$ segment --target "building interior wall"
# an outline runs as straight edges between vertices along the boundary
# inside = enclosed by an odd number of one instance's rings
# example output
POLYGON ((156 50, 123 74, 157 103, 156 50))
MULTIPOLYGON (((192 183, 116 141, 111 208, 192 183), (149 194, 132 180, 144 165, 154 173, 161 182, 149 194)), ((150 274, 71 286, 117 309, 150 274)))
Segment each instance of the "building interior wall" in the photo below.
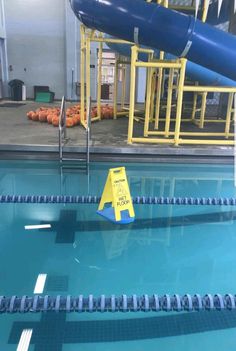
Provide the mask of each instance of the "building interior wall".
POLYGON ((6 37, 5 20, 5 16, 4 5, 3 0, 0 0, 0 99, 4 98, 6 96, 8 77, 8 73, 7 56, 6 37))
MULTIPOLYGON (((72 11, 68 0, 0 0, 0 38, 3 38, 0 47, 0 51, 1 65, 6 68, 3 70, 5 83, 5 89, 7 90, 7 80, 20 79, 25 83, 27 91, 27 98, 33 98, 34 95, 33 90, 33 85, 48 85, 51 91, 55 91, 55 98, 60 99, 64 95, 71 100, 77 100, 76 87, 76 83, 80 81, 80 23, 72 11), (6 31, 4 22, 3 3, 5 7, 6 31)), ((97 88, 97 51, 98 45, 92 42, 91 49, 91 95, 93 100, 96 100, 97 88)), ((138 74, 137 91, 137 102, 143 102, 145 98, 144 84, 145 78, 145 70, 139 70, 138 74)), ((187 0, 171 0, 169 4, 188 5, 193 1, 187 0)), ((129 75, 127 73, 126 102, 128 102, 129 92, 129 75)), ((121 84, 118 84, 118 100, 120 99, 121 91, 121 84)), ((107 48, 105 44, 103 48, 107 48)))
POLYGON ((55 92, 56 98, 60 98, 65 92, 65 83, 66 79, 65 68, 66 63, 65 46, 65 0, 37 0, 33 1, 29 0, 4 0, 6 24, 7 48, 9 71, 9 80, 16 79, 20 79, 25 83, 27 90, 27 98, 33 98, 33 85, 46 85, 50 86, 50 90, 55 92))
MULTIPOLYGON (((49 86, 51 91, 55 92, 55 98, 60 99, 64 95, 70 100, 77 100, 76 87, 76 83, 80 81, 80 23, 72 11, 68 0, 37 0, 33 1, 29 0, 0 0, 4 2, 5 7, 6 27, 7 44, 8 66, 7 68, 9 80, 16 79, 22 80, 26 86, 27 98, 31 99, 34 95, 33 89, 34 85, 45 85, 49 86)), ((91 95, 93 100, 96 100, 97 88, 97 53, 98 45, 92 42, 91 49, 91 95)), ((129 78, 127 81, 127 101, 129 94, 129 78)))

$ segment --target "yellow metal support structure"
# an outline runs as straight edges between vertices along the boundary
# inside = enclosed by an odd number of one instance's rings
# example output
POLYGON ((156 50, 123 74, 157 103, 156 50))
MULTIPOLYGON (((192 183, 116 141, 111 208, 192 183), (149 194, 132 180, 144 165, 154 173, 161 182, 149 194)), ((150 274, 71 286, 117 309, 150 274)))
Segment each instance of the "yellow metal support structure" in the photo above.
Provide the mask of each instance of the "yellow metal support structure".
MULTIPOLYGON (((90 84, 91 80, 90 75, 90 70, 91 52, 91 44, 90 37, 88 37, 86 41, 86 111, 90 110, 89 109, 89 105, 91 97, 91 89, 90 84)), ((87 127, 87 121, 86 119, 85 127, 87 127)))
POLYGON ((192 110, 191 121, 194 122, 195 120, 196 113, 197 109, 197 100, 198 96, 196 92, 194 93, 193 102, 193 106, 192 110))
POLYGON ((121 109, 122 111, 125 107, 126 91, 126 74, 127 72, 126 65, 122 64, 122 84, 121 101, 121 109))
POLYGON ((131 144, 132 144, 133 132, 134 118, 135 102, 135 96, 136 76, 136 68, 135 64, 138 56, 137 47, 138 46, 133 46, 131 50, 132 51, 131 58, 131 64, 130 83, 130 103, 129 116, 128 135, 128 143, 131 144))
MULTIPOLYGON (((158 79, 156 95, 156 99, 155 118, 155 124, 154 128, 158 130, 159 126, 160 115, 160 111, 161 105, 160 107, 162 91, 163 83, 163 68, 159 68, 158 71, 158 79)), ((169 1, 167 0, 157 0, 157 3, 160 4, 165 7, 168 8, 169 5, 169 1)), ((160 50, 160 54, 159 59, 163 61, 164 59, 164 52, 160 50)))
MULTIPOLYGON (((219 87, 191 85, 186 85, 185 81, 186 59, 174 60, 164 60, 164 52, 160 52, 159 60, 153 60, 153 50, 149 49, 142 49, 135 45, 132 48, 132 52, 131 63, 122 58, 116 59, 115 72, 114 99, 114 118, 129 113, 128 136, 127 140, 129 144, 136 142, 147 143, 172 144, 176 146, 184 144, 234 145, 232 129, 232 115, 235 110, 235 106, 233 110, 233 100, 236 93, 236 89, 232 87, 219 87), (144 127, 143 137, 133 137, 135 121, 140 121, 140 116, 135 115, 136 109, 135 103, 136 93, 136 68, 142 67, 147 70, 146 93, 144 127), (211 92, 225 93, 229 94, 229 96, 226 116, 222 116, 222 118, 206 118, 206 113, 207 94, 211 92), (181 122, 191 122, 197 125, 202 130, 206 123, 218 123, 222 124, 223 132, 211 132, 197 131, 193 132, 181 130, 181 122), (126 70, 129 63, 131 69, 130 78, 130 105, 129 109, 125 107, 126 83, 126 70), (118 111, 118 92, 119 68, 122 68, 122 76, 121 111, 118 111), (185 92, 192 92, 194 96, 191 110, 189 108, 184 101, 183 97, 185 92), (165 73, 169 71, 168 90, 166 103, 161 103, 164 92, 165 73), (146 53, 149 57, 148 62, 142 62, 138 61, 138 56, 140 52, 146 53), (202 99, 200 109, 197 105, 199 95, 202 99), (153 130, 149 130, 150 121, 154 122, 153 130), (165 118, 161 117, 161 111, 165 112, 165 118), (200 112, 200 117, 196 118, 196 112, 200 112), (185 118, 181 115, 185 111, 185 118), (189 110, 191 115, 186 115, 189 110), (178 79, 174 79, 176 74, 178 79), (159 76, 154 77, 155 73, 159 76), (154 139, 153 136, 159 136, 154 139), (220 136, 225 139, 219 139, 220 136), (172 115, 174 110, 175 116, 172 115), (164 126, 160 122, 164 122, 164 126), (196 139, 189 139, 193 137, 196 139)), ((90 96, 90 48, 91 42, 95 42, 99 43, 98 62, 102 62, 102 57, 103 43, 134 44, 129 42, 113 38, 105 38, 102 33, 93 32, 82 25, 81 30, 81 121, 82 125, 86 126, 85 120, 85 100, 87 109, 90 96)), ((98 119, 101 118, 101 78, 102 74, 101 67, 99 63, 98 72, 97 103, 98 119)), ((204 0, 202 10, 202 20, 205 21, 207 17, 209 1, 204 0)), ((156 0, 157 3, 163 6, 168 7, 168 0, 156 0)), ((172 4, 169 7, 173 8, 172 4)), ((149 2, 152 0, 145 0, 149 2)))
MULTIPOLYGON (((233 140, 227 140, 228 137, 232 138, 233 134, 230 130, 233 108, 233 96, 236 92, 236 88, 226 87, 199 86, 185 85, 184 80, 185 82, 186 59, 182 59, 173 61, 168 61, 154 60, 150 57, 148 62, 138 62, 138 53, 144 51, 136 46, 132 47, 131 72, 130 99, 129 127, 128 132, 128 143, 154 143, 165 144, 169 143, 177 146, 180 144, 188 144, 231 145, 235 144, 233 140), (153 131, 149 130, 150 114, 150 100, 153 96, 151 91, 153 87, 150 83, 154 71, 161 68, 169 70, 168 93, 166 110, 165 127, 163 131, 153 131), (134 122, 135 98, 136 72, 136 67, 146 67, 147 71, 146 107, 145 112, 144 137, 133 137, 134 122), (205 113, 207 97, 207 92, 222 92, 230 94, 228 104, 227 117, 220 120, 214 118, 205 119, 205 113), (181 129, 181 122, 190 122, 196 121, 199 127, 203 128, 205 123, 225 123, 225 131, 221 132, 183 132, 181 129), (190 118, 182 118, 183 101, 184 91, 194 93, 193 110, 190 118), (176 115, 175 119, 171 117, 172 103, 173 90, 177 90, 177 98, 176 115), (202 95, 202 101, 200 110, 200 120, 195 119, 197 108, 197 96, 202 95), (178 83, 174 85, 174 78, 175 72, 179 75, 178 83), (174 121, 175 125, 174 130, 170 130, 170 121, 174 121), (147 138, 147 136, 153 136, 158 134, 160 138, 147 138), (199 139, 190 139, 190 138, 202 137, 199 139), (182 139, 187 136, 189 139, 182 139), (217 139, 223 137, 226 139, 217 139)), ((151 50, 144 50, 150 54, 151 50)))
POLYGON ((100 37, 94 36, 92 40, 94 42, 112 43, 127 44, 133 44, 133 42, 129 42, 121 39, 109 38, 100 37))
POLYGON ((232 93, 229 94, 228 103, 226 119, 225 131, 226 137, 227 139, 230 135, 230 130, 231 118, 233 111, 233 106, 234 94, 232 93))
MULTIPOLYGON (((135 46, 132 50, 131 71, 130 104, 129 122, 128 139, 128 143, 138 142, 145 143, 168 143, 176 145, 185 144, 234 145, 234 140, 226 140, 228 137, 232 138, 233 134, 230 130, 232 112, 233 96, 236 92, 236 88, 226 87, 216 87, 190 86, 184 84, 186 64, 186 60, 184 59, 173 61, 149 60, 149 62, 140 62, 137 60, 139 52, 143 50, 135 46), (150 100, 152 96, 150 89, 150 78, 152 77, 153 71, 161 68, 169 70, 168 94, 166 110, 165 127, 164 131, 149 131, 150 111, 150 100), (146 107, 145 114, 144 137, 133 137, 135 101, 136 67, 146 67, 148 72, 147 79, 146 107), (205 119, 205 113, 207 97, 207 92, 222 92, 230 94, 226 119, 205 119), (225 123, 225 132, 183 132, 181 129, 181 122, 187 122, 196 121, 199 127, 203 128, 205 123, 225 123), (190 118, 182 118, 183 100, 183 96, 185 91, 194 92, 193 112, 190 118), (177 92, 177 98, 176 119, 171 118, 172 99, 174 88, 177 92), (197 96, 202 95, 202 101, 200 111, 200 120, 195 120, 195 115, 197 110, 197 96), (173 84, 175 70, 179 75, 178 84, 173 84), (174 131, 170 131, 170 121, 175 122, 175 126, 174 131), (202 137, 199 139, 183 139, 183 137, 202 137), (147 138, 147 136, 153 136, 158 134, 160 138, 147 138), (224 137, 224 140, 215 139, 213 138, 224 137)), ((151 52, 146 50, 149 54, 151 52)))
POLYGON ((203 3, 203 11, 202 18, 202 22, 206 22, 207 17, 208 13, 209 6, 209 2, 208 0, 204 0, 203 3))
POLYGON ((150 108, 150 122, 154 122, 154 108, 155 100, 156 84, 156 70, 153 69, 152 80, 151 87, 151 91, 150 108))
POLYGON ((236 92, 236 88, 234 87, 224 87, 206 86, 195 86, 185 85, 184 87, 184 91, 187 92, 199 92, 197 93, 204 92, 210 92, 227 93, 234 93, 236 92))
POLYGON ((135 65, 137 67, 141 67, 152 68, 159 67, 168 69, 171 68, 180 68, 180 64, 174 61, 164 61, 157 60, 159 61, 147 62, 136 62, 135 65))
POLYGON ((81 46, 80 55, 80 74, 81 90, 80 94, 81 102, 80 100, 81 105, 80 116, 81 123, 84 127, 85 123, 85 118, 84 120, 85 111, 85 53, 86 49, 85 42, 85 28, 82 24, 80 27, 80 30, 81 46))
MULTIPOLYGON (((103 33, 95 31, 85 27, 86 26, 82 25, 80 30, 81 34, 80 66, 81 94, 81 125, 86 128, 86 118, 85 120, 86 112, 86 108, 88 108, 91 94, 91 85, 90 80, 91 76, 90 72, 91 56, 90 49, 91 51, 91 43, 96 41, 99 45, 98 56, 98 66, 97 89, 97 116, 92 118, 91 117, 91 122, 96 121, 101 119, 101 96, 102 74, 102 60, 103 44, 106 43, 132 44, 133 43, 122 40, 113 38, 105 38, 103 33)), ((115 116, 122 115, 127 115, 128 112, 117 112, 117 103, 115 109, 115 116)), ((118 72, 116 77, 118 78, 118 72)), ((117 93, 116 98, 117 100, 117 93)), ((118 79, 116 83, 117 84, 118 79)))
MULTIPOLYGON (((153 67, 150 68, 152 69, 148 69, 147 72, 147 79, 146 96, 145 115, 144 132, 144 136, 146 137, 148 136, 148 132, 151 115, 150 114, 151 110, 151 106, 152 88, 152 80, 153 72, 153 67)), ((149 61, 154 60, 153 59, 153 52, 150 52, 148 56, 149 61)), ((147 62, 149 63, 151 62, 147 62)))
POLYGON ((199 126, 202 130, 204 127, 204 123, 206 108, 207 96, 207 92, 204 92, 202 95, 202 101, 201 108, 200 121, 199 126))
POLYGON ((113 100, 114 114, 114 119, 117 119, 117 111, 118 95, 118 87, 119 73, 119 69, 118 58, 116 57, 115 63, 115 67, 114 84, 114 96, 113 100))
POLYGON ((172 69, 170 69, 168 84, 168 88, 167 105, 166 115, 165 132, 165 137, 169 137, 171 115, 172 105, 172 100, 173 88, 174 70, 172 69))
POLYGON ((97 116, 101 121, 101 95, 102 77, 102 61, 103 43, 101 42, 99 43, 98 56, 98 68, 97 85, 97 116))
POLYGON ((182 107, 183 101, 184 84, 186 67, 186 59, 181 59, 181 67, 179 79, 178 89, 177 106, 176 115, 175 134, 175 145, 177 146, 179 143, 180 128, 181 122, 182 107))
POLYGON ((127 66, 131 64, 129 63, 131 62, 126 59, 121 57, 118 57, 118 62, 116 62, 116 65, 119 65, 115 67, 116 72, 115 77, 115 90, 117 91, 116 95, 117 97, 118 93, 118 84, 120 80, 120 78, 119 73, 121 69, 122 76, 121 74, 121 94, 120 109, 118 112, 118 98, 116 97, 116 102, 114 102, 114 114, 116 118, 120 117, 125 116, 127 117, 129 113, 129 109, 125 104, 126 96, 126 92, 127 66))
MULTIPOLYGON (((155 118, 155 129, 158 129, 159 127, 160 111, 161 105, 160 107, 162 91, 163 75, 163 68, 159 68, 158 71, 158 79, 157 88, 156 101, 155 118)), ((164 52, 160 52, 160 60, 163 60, 164 58, 164 52)))

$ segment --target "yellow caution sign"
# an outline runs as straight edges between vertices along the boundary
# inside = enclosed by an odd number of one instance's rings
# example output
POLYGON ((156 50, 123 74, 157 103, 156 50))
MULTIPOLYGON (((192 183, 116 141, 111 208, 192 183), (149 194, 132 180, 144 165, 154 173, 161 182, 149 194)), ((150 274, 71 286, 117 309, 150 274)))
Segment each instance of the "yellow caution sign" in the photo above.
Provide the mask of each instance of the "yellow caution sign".
POLYGON ((97 213, 101 215, 112 221, 121 223, 122 224, 133 222, 135 215, 132 200, 126 175, 125 167, 116 168, 110 169, 108 175, 105 186, 99 206, 97 213), (104 209, 105 204, 111 203, 111 207, 107 209, 104 209))

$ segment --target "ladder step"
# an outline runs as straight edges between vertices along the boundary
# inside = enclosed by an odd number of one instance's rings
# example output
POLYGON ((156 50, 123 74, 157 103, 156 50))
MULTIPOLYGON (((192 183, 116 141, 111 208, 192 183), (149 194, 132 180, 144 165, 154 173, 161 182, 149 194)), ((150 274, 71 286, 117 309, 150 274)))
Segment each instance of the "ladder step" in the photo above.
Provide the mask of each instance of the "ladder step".
POLYGON ((61 167, 65 169, 87 169, 87 164, 86 159, 67 158, 62 158, 61 161, 61 167))
POLYGON ((77 170, 75 169, 80 170, 85 170, 88 168, 85 166, 82 167, 82 164, 80 167, 79 165, 77 166, 73 165, 75 166, 69 165, 64 165, 60 167, 65 170, 74 170, 72 169, 77 170))
POLYGON ((86 162, 86 159, 82 158, 84 159, 70 158, 62 158, 61 161, 64 162, 86 162))

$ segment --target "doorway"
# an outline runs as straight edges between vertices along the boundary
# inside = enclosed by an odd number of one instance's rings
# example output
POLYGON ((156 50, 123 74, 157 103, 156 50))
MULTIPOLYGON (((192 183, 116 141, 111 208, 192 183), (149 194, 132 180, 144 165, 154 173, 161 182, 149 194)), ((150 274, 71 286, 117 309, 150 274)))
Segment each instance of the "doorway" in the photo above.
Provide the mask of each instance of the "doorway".
POLYGON ((108 50, 104 49, 102 55, 102 78, 101 95, 101 99, 104 101, 113 101, 114 95, 114 89, 115 69, 115 53, 108 50))

